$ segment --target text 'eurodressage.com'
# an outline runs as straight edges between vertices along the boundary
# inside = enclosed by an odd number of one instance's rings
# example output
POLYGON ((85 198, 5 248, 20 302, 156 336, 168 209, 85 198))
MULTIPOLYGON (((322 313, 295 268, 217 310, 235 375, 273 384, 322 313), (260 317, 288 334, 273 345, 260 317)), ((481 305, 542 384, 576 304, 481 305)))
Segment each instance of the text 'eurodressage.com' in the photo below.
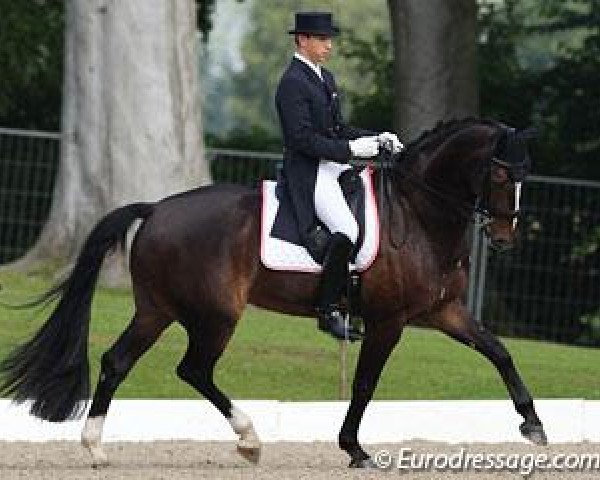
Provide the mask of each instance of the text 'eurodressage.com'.
POLYGON ((517 472, 526 477, 536 471, 600 471, 600 453, 579 453, 575 454, 563 453, 554 454, 540 453, 471 453, 462 448, 457 452, 449 454, 445 453, 421 453, 413 452, 411 448, 402 448, 395 452, 384 450, 380 450, 373 456, 373 460, 380 469, 397 469, 402 472, 419 471, 449 471, 453 472, 468 471, 506 471, 517 472))

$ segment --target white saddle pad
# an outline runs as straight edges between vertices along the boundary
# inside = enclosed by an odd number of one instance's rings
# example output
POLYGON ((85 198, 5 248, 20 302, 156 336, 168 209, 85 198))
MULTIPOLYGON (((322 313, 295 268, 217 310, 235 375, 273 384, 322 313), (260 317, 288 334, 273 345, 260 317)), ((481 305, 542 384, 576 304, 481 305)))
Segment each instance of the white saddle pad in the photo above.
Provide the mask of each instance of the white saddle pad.
MULTIPOLYGON (((314 261, 308 252, 304 247, 270 236, 276 216, 279 203, 275 193, 276 181, 263 181, 262 188, 262 217, 261 240, 261 260, 265 267, 276 270, 317 273, 322 270, 322 266, 314 261)), ((379 249, 379 223, 377 207, 372 180, 372 169, 368 166, 360 173, 365 189, 365 225, 364 240, 356 258, 356 264, 350 264, 350 269, 361 272, 369 268, 375 259, 379 249)))

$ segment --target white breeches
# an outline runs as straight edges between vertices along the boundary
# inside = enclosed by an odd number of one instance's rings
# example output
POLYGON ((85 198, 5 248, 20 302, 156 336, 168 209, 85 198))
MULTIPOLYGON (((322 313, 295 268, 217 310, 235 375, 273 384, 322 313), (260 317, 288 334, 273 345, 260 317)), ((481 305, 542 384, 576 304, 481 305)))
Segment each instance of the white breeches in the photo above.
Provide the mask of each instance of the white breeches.
POLYGON ((340 186, 338 182, 339 175, 345 170, 351 168, 351 165, 321 160, 319 164, 314 194, 314 199, 316 214, 319 219, 328 228, 331 233, 342 233, 348 237, 353 244, 356 244, 358 237, 358 225, 352 214, 350 209, 345 200, 340 186))

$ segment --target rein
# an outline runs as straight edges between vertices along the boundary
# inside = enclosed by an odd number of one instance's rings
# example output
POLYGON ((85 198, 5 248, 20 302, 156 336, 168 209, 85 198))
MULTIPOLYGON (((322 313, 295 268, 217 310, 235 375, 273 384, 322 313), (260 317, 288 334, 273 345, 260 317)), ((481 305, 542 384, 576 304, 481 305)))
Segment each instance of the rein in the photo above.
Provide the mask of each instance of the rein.
MULTIPOLYGON (((474 205, 468 202, 457 201, 453 196, 423 180, 409 170, 399 167, 397 163, 389 161, 384 165, 383 154, 380 158, 380 179, 385 182, 380 189, 380 202, 383 201, 382 189, 385 188, 386 198, 389 202, 391 195, 390 190, 389 171, 395 173, 409 181, 414 185, 446 205, 451 207, 463 218, 476 225, 477 221, 474 218, 474 214, 478 214, 486 219, 487 223, 493 218, 490 211, 482 207, 478 202, 474 205)), ((388 157, 393 160, 399 156, 399 154, 392 155, 388 153, 388 157)))
MULTIPOLYGON (((442 189, 430 184, 408 170, 400 167, 395 160, 400 154, 391 154, 388 150, 383 150, 378 157, 379 176, 380 180, 379 197, 379 204, 383 207, 384 203, 391 204, 390 172, 398 175, 439 201, 446 207, 449 207, 469 223, 479 228, 483 228, 486 235, 489 233, 486 227, 496 218, 514 219, 519 216, 519 211, 497 212, 485 205, 488 200, 492 184, 491 179, 487 182, 482 195, 478 197, 476 203, 458 201, 453 196, 442 189)), ((504 167, 510 167, 507 163, 494 157, 490 161, 504 167)), ((485 178, 490 178, 489 168, 485 178)), ((389 207, 390 223, 392 214, 389 207)))

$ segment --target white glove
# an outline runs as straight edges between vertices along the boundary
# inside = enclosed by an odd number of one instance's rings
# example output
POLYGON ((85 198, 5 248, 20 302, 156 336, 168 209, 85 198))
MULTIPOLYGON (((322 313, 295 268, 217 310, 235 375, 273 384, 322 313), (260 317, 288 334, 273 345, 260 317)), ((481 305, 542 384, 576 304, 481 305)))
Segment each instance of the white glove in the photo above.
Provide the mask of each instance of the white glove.
POLYGON ((369 158, 373 157, 377 155, 379 151, 379 145, 378 136, 366 136, 349 141, 349 147, 354 157, 365 158, 369 158))
POLYGON ((380 144, 381 144, 393 154, 398 154, 403 148, 404 150, 404 145, 400 142, 396 134, 389 132, 384 132, 380 134, 377 137, 380 144))

